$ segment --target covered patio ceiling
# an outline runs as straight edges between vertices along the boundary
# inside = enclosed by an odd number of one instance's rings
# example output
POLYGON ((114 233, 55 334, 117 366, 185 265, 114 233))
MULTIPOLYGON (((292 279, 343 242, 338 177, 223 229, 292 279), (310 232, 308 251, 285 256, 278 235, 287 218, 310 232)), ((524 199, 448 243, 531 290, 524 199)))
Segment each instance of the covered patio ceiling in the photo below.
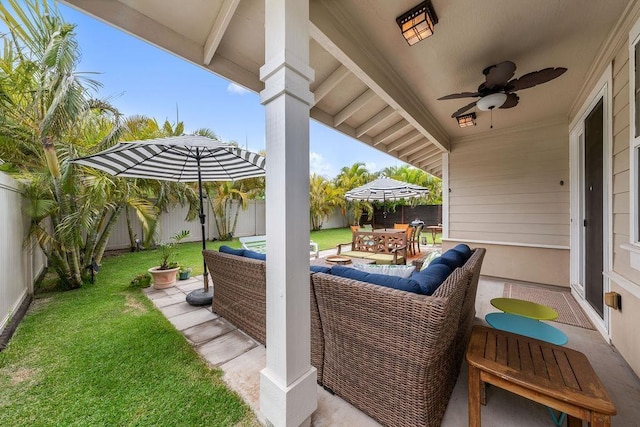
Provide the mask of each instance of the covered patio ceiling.
MULTIPOLYGON (((315 72, 315 81, 310 85, 316 99, 310 117, 324 124, 436 176, 442 176, 441 154, 450 150, 451 140, 461 136, 489 131, 490 113, 476 109, 478 126, 460 129, 451 114, 474 99, 436 100, 447 94, 475 90, 484 80, 482 69, 509 59, 517 65, 515 77, 548 67, 566 67, 569 71, 553 81, 518 92, 520 103, 515 108, 494 110, 493 128, 512 128, 560 118, 570 119, 593 76, 591 70, 598 52, 630 1, 626 0, 591 1, 575 0, 548 0, 517 2, 510 0, 486 0, 480 3, 463 0, 431 0, 439 20, 433 36, 411 47, 403 39, 394 19, 418 4, 421 0, 310 0, 310 64, 315 72)), ((152 0, 65 0, 64 2, 189 61, 256 92, 263 90, 258 71, 264 63, 264 0, 184 0, 180 2, 152 0)))

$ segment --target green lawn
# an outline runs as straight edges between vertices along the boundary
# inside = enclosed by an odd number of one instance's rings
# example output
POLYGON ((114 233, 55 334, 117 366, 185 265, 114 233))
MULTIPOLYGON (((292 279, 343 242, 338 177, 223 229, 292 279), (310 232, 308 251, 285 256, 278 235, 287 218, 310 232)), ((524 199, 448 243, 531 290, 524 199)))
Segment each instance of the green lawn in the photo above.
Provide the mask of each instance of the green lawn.
MULTIPOLYGON (((177 426, 194 425, 223 426, 256 424, 253 414, 237 395, 226 388, 220 379, 221 371, 209 368, 179 333, 138 289, 132 289, 128 284, 135 274, 157 264, 158 255, 155 250, 105 258, 95 284, 74 291, 41 293, 36 296, 28 315, 24 318, 9 345, 0 355, 0 426, 177 426)), ((178 258, 194 265, 196 272, 201 270, 199 244, 180 245, 178 258)))

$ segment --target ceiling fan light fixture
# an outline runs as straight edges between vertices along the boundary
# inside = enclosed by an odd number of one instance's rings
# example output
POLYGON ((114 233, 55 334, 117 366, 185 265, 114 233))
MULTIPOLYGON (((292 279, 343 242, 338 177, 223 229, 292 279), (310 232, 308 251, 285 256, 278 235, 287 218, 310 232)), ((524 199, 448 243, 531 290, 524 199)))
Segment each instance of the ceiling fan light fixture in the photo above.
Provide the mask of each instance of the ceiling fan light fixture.
POLYGON ((501 106, 506 102, 507 98, 507 94, 503 93, 493 93, 483 97, 477 101, 476 106, 482 111, 488 111, 501 106))
POLYGON ((424 39, 430 36, 434 33, 434 27, 438 20, 437 16, 430 1, 426 0, 407 12, 396 18, 396 21, 399 26, 406 41, 411 46, 424 39))
POLYGON ((462 115, 456 117, 457 121, 458 121, 459 127, 463 128, 467 127, 474 126, 476 125, 475 118, 476 120, 476 116, 475 112, 474 112, 462 115))

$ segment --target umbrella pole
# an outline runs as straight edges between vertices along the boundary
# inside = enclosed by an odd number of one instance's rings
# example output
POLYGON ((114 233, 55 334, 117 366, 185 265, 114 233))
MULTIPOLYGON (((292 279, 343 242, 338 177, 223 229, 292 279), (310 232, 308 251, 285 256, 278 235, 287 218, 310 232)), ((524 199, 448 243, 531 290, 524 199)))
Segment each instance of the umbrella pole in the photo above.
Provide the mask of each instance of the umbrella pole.
MULTIPOLYGON (((203 272, 204 290, 195 290, 188 294, 186 300, 190 305, 199 306, 212 304, 212 293, 209 289, 207 264, 203 257, 203 272)), ((200 210, 199 214, 201 226, 202 246, 203 252, 206 248, 205 223, 206 214, 204 214, 202 182, 200 164, 200 155, 199 148, 196 148, 196 157, 198 174, 199 206, 200 210)))
MULTIPOLYGON (((199 194, 200 212, 199 216, 201 225, 202 247, 203 252, 206 248, 205 223, 206 214, 204 214, 202 185, 200 169, 199 160, 198 158, 198 178, 199 194)), ((208 274, 207 265, 203 258, 203 275, 204 287, 204 291, 206 294, 209 290, 208 274)))

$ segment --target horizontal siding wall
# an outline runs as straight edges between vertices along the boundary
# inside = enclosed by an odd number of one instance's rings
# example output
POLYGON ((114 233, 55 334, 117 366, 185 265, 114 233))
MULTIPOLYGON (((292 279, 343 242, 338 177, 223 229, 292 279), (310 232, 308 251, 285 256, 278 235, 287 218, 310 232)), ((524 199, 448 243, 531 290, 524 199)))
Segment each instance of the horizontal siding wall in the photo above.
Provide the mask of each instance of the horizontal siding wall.
POLYGON ((470 242, 472 246, 482 246, 488 249, 483 268, 483 274, 512 279, 569 287, 569 261, 570 207, 568 122, 557 120, 533 127, 491 131, 477 137, 454 140, 449 158, 449 235, 444 247, 460 242, 470 242), (533 260, 544 260, 545 268, 533 260))
POLYGON ((466 239, 480 241, 569 247, 569 153, 567 124, 561 124, 557 124, 493 134, 489 132, 482 138, 455 142, 449 157, 450 184, 449 237, 453 239, 466 239))
POLYGON ((0 276, 0 331, 2 331, 13 314, 27 295, 33 292, 33 284, 38 275, 42 272, 45 266, 45 258, 39 249, 32 250, 23 244, 29 224, 21 212, 22 198, 16 182, 4 174, 0 172, 0 237, 0 272, 3 272, 0 276))
POLYGON ((612 343, 639 376, 640 374, 640 336, 637 331, 637 326, 640 322, 640 271, 631 267, 629 250, 623 247, 630 242, 630 125, 629 101, 630 97, 629 74, 629 58, 628 47, 626 43, 617 53, 613 62, 613 131, 612 164, 613 184, 612 214, 613 228, 612 244, 613 254, 613 272, 610 290, 619 293, 622 297, 622 310, 610 310, 609 330, 612 343))

